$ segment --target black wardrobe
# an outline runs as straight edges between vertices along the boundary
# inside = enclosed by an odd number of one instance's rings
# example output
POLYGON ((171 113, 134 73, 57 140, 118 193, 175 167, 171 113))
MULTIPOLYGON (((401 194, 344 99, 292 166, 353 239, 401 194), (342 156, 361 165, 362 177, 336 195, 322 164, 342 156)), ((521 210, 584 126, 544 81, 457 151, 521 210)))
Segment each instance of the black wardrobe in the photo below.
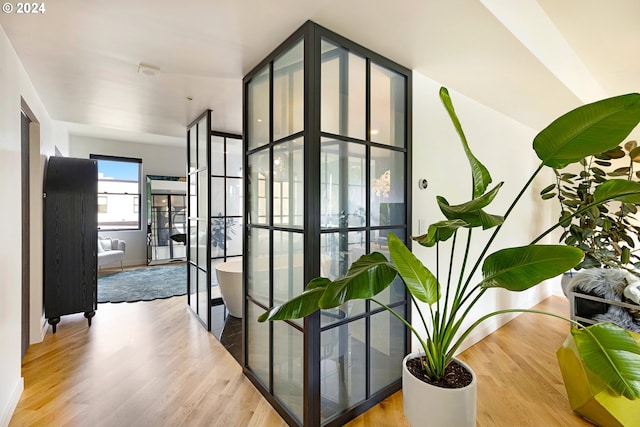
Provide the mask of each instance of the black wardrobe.
POLYGON ((55 332, 61 316, 83 312, 90 327, 97 305, 97 160, 51 156, 48 161, 45 174, 44 193, 44 292, 45 316, 55 332))

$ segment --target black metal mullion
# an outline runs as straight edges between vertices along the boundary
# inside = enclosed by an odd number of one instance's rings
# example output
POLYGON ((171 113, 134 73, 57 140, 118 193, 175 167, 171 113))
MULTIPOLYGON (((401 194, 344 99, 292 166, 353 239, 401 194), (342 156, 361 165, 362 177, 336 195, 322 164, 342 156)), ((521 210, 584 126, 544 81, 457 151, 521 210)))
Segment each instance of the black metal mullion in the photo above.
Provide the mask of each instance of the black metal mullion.
MULTIPOLYGON (((304 273, 305 283, 318 276, 320 272, 320 175, 320 155, 321 151, 320 136, 320 98, 321 88, 320 37, 315 24, 308 23, 304 28, 305 35, 304 54, 304 128, 305 132, 304 169, 304 203, 305 269, 304 273)), ((320 377, 320 347, 321 343, 320 320, 320 311, 304 318, 304 362, 303 399, 305 403, 303 419, 304 426, 313 427, 320 426, 321 412, 320 377)))
MULTIPOLYGON (((274 290, 273 282, 274 276, 274 261, 273 257, 274 247, 273 243, 274 207, 273 194, 274 196, 273 161, 274 157, 273 152, 274 120, 274 67, 273 60, 269 60, 269 71, 269 112, 268 116, 269 124, 269 156, 269 179, 266 204, 267 206, 267 221, 269 232, 269 306, 273 308, 274 302, 273 294, 274 290)), ((274 395, 274 353, 275 349, 274 340, 274 327, 273 322, 269 322, 269 370, 268 387, 270 395, 274 395)))

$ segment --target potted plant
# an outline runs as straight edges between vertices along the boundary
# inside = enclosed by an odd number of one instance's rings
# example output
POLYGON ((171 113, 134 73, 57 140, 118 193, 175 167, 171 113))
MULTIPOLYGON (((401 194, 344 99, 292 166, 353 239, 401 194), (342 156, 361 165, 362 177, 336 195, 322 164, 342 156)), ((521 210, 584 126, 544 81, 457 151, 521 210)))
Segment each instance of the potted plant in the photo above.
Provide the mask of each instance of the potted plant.
POLYGON ((640 225, 634 216, 638 211, 636 204, 624 201, 617 203, 605 203, 593 208, 585 209, 593 200, 593 193, 598 186, 612 178, 640 182, 640 171, 635 171, 634 164, 640 162, 640 148, 635 141, 629 141, 614 148, 581 160, 578 165, 570 165, 566 168, 554 170, 556 182, 548 186, 541 191, 542 200, 557 199, 560 209, 559 220, 564 230, 560 238, 561 242, 581 249, 585 255, 582 261, 575 269, 599 267, 626 268, 629 264, 640 268, 640 258, 635 247, 640 240, 640 225))
MULTIPOLYGON (((273 307, 259 317, 259 321, 293 319, 307 316, 319 309, 335 308, 353 299, 368 299, 387 309, 413 332, 421 347, 422 355, 409 355, 404 362, 416 360, 425 386, 417 387, 411 379, 411 374, 403 374, 405 416, 414 427, 423 424, 438 425, 475 426, 475 394, 472 372, 470 376, 472 396, 463 398, 455 396, 450 404, 434 402, 431 393, 427 399, 423 389, 450 376, 453 369, 459 366, 454 357, 462 343, 479 324, 496 315, 518 312, 541 312, 522 309, 505 309, 485 314, 463 331, 464 322, 470 311, 492 287, 515 291, 523 291, 573 268, 582 261, 583 251, 570 245, 538 245, 541 238, 562 224, 557 223, 529 244, 487 254, 503 224, 538 173, 546 167, 560 168, 617 146, 640 121, 640 94, 631 94, 607 99, 583 106, 560 117, 539 133, 534 140, 533 147, 541 162, 503 216, 489 214, 484 210, 496 197, 503 183, 488 189, 492 179, 487 168, 472 154, 446 88, 441 88, 440 97, 460 138, 471 169, 472 185, 472 199, 465 203, 452 205, 442 196, 437 197, 438 205, 446 219, 430 225, 426 234, 413 238, 418 244, 435 249, 436 274, 432 273, 408 248, 399 238, 390 233, 388 241, 390 260, 378 252, 365 255, 352 264, 345 276, 332 281, 326 278, 317 278, 308 283, 303 293, 282 304, 273 307), (423 336, 397 313, 377 300, 376 295, 390 285, 397 275, 401 277, 418 312, 418 318, 427 333, 423 336), (478 228, 494 230, 476 260, 470 259, 471 235, 478 228), (450 271, 440 267, 441 244, 448 240, 452 241, 445 259, 450 271), (467 236, 463 245, 456 245, 459 233, 467 236), (483 277, 478 283, 471 283, 478 271, 483 277), (461 260, 460 268, 454 269, 452 263, 461 260), (454 271, 460 272, 457 278, 452 275, 454 271)), ((579 351, 589 368, 615 392, 631 399, 640 398, 640 347, 627 330, 611 325, 586 327, 576 324, 572 331, 579 351)), ((632 203, 640 203, 640 183, 613 179, 600 185, 593 194, 593 201, 573 215, 579 214, 614 199, 632 203)), ((440 395, 450 395, 451 389, 438 389, 440 395)), ((471 370, 463 365, 462 371, 471 370)))

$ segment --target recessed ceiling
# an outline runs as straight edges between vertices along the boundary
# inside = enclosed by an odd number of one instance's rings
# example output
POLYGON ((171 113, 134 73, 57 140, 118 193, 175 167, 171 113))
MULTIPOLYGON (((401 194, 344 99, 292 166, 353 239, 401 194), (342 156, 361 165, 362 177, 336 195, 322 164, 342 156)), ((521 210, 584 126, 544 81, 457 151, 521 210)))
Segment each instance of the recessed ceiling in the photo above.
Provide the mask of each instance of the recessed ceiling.
POLYGON ((396 0, 392 2, 372 2, 368 0, 265 0, 172 2, 153 0, 90 2, 83 0, 48 1, 45 13, 29 15, 0 14, 0 21, 52 119, 69 123, 71 133, 97 136, 139 134, 144 142, 182 143, 186 126, 206 108, 214 109, 213 126, 216 130, 241 133, 242 76, 304 22, 309 19, 537 130, 562 113, 594 98, 639 91, 640 81, 640 3, 636 0, 523 0, 515 3, 498 0, 396 0), (140 62, 161 69, 151 78, 137 72, 140 62))

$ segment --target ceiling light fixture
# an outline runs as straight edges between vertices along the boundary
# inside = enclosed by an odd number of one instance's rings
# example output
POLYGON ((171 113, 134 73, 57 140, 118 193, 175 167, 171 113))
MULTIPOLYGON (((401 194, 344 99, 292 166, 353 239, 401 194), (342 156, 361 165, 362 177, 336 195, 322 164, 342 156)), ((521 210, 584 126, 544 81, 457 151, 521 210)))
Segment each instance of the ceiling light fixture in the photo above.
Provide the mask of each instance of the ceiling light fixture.
POLYGON ((154 66, 142 63, 140 63, 138 69, 138 73, 147 76, 152 77, 157 75, 160 71, 159 67, 154 66))

